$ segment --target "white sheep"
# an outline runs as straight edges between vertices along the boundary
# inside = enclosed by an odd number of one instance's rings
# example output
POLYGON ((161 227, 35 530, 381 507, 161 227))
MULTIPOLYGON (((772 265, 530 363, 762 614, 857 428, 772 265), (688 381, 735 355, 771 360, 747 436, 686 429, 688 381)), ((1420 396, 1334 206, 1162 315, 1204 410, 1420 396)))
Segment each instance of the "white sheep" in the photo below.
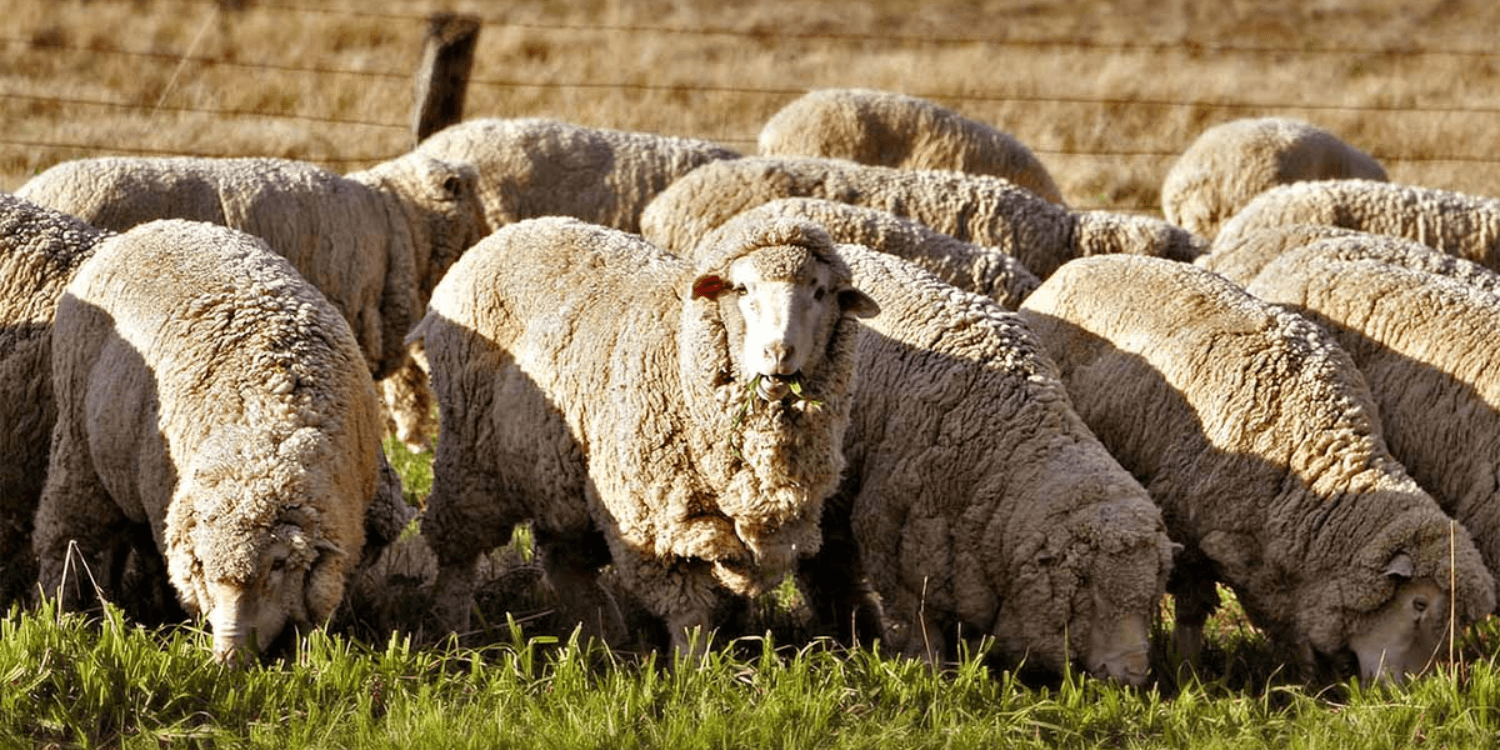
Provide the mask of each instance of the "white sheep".
POLYGON ((1215 581, 1228 583, 1255 624, 1311 677, 1346 649, 1353 650, 1364 679, 1395 679, 1425 668, 1447 639, 1450 605, 1459 629, 1488 614, 1496 604, 1493 582, 1470 538, 1409 475, 1386 448, 1372 395, 1352 360, 1315 324, 1256 298, 1226 279, 1195 266, 1139 257, 1114 256, 1073 260, 1041 285, 1020 310, 1058 365, 1078 413, 1121 464, 1140 480, 1160 507, 1173 540, 1184 545, 1167 586, 1175 600, 1178 649, 1191 660, 1201 646, 1202 626, 1218 603, 1215 581))
POLYGON ((1500 438, 1500 302, 1492 271, 1488 291, 1454 277, 1378 259, 1351 259, 1322 242, 1276 259, 1246 287, 1250 293, 1303 314, 1330 331, 1363 372, 1376 401, 1390 451, 1440 504, 1470 532, 1491 571, 1500 571, 1500 486, 1496 482, 1495 456, 1500 438))
POLYGON ((778 198, 813 197, 876 208, 920 222, 934 230, 975 244, 993 247, 1017 259, 1036 276, 1043 279, 1069 258, 1108 253, 1136 253, 1190 261, 1206 249, 1206 242, 1180 228, 1150 217, 1103 212, 1072 212, 1000 178, 936 170, 909 170, 860 164, 836 159, 746 157, 707 164, 678 179, 647 206, 641 217, 642 235, 671 251, 688 252, 701 237, 736 214, 778 198))
POLYGON ((1320 224, 1409 239, 1500 271, 1500 199, 1406 184, 1351 179, 1304 182, 1275 187, 1260 194, 1222 225, 1214 247, 1266 227, 1293 224, 1320 224))
POLYGON ((223 662, 273 644, 289 625, 301 628, 324 622, 333 612, 364 548, 366 511, 391 475, 382 471, 379 403, 363 357, 347 322, 291 265, 254 236, 206 223, 162 219, 101 241, 71 280, 56 310, 52 367, 58 410, 46 483, 36 515, 35 542, 43 591, 76 608, 90 575, 109 595, 136 527, 147 527, 186 612, 203 615, 213 630, 213 654, 223 662))
POLYGON ((496 232, 465 255, 439 286, 413 337, 423 340, 439 402, 442 433, 435 452, 433 487, 420 528, 440 560, 434 598, 440 619, 462 628, 467 620, 475 560, 508 539, 515 524, 530 519, 539 555, 568 619, 609 640, 620 630, 619 613, 598 584, 597 567, 611 559, 622 583, 667 624, 677 650, 690 651, 690 631, 717 625, 723 612, 785 577, 798 557, 817 551, 822 500, 834 491, 843 463, 841 446, 852 390, 856 317, 875 314, 876 305, 848 283, 848 272, 827 235, 811 223, 778 222, 753 235, 732 238, 696 266, 663 252, 637 236, 568 218, 556 217, 517 222, 496 232))
POLYGON ((1500 274, 1474 262, 1450 255, 1416 241, 1388 235, 1375 234, 1325 225, 1293 224, 1255 230, 1223 245, 1216 245, 1213 251, 1198 258, 1194 264, 1219 274, 1242 286, 1248 285, 1266 268, 1281 256, 1315 246, 1321 248, 1320 253, 1342 260, 1373 259, 1461 279, 1468 283, 1488 288, 1495 288, 1500 274))
MULTIPOLYGON (((346 177, 305 162, 266 158, 108 157, 62 162, 28 181, 17 194, 44 206, 68 213, 101 228, 120 231, 153 219, 176 218, 213 222, 258 236, 288 260, 342 312, 353 328, 376 380, 396 376, 420 383, 424 378, 397 370, 414 367, 402 341, 420 316, 433 287, 458 256, 486 233, 473 168, 413 152, 346 177)), ((431 433, 432 398, 426 389, 409 390, 386 388, 411 400, 406 403, 389 403, 388 408, 414 427, 400 436, 412 449, 421 449, 431 433)))
POLYGON ((589 127, 547 118, 482 118, 457 123, 430 136, 418 145, 417 151, 442 159, 473 164, 480 176, 480 196, 491 231, 520 220, 555 215, 568 216, 630 232, 639 232, 639 214, 653 197, 680 176, 707 162, 740 157, 739 153, 710 141, 640 132, 589 127))
POLYGON ((32 547, 32 523, 46 474, 49 447, 46 438, 56 420, 50 365, 53 316, 64 287, 97 243, 109 235, 66 214, 48 210, 8 194, 0 193, 0 612, 34 594, 37 572, 32 547))
POLYGON ((1305 121, 1283 117, 1266 117, 1232 120, 1204 130, 1171 166, 1161 186, 1161 203, 1166 220, 1212 241, 1222 224, 1258 194, 1279 185, 1310 180, 1345 179, 1387 180, 1386 171, 1377 160, 1330 132, 1305 121))
POLYGON ((920 223, 882 210, 816 198, 785 198, 764 203, 736 216, 702 238, 698 247, 714 247, 726 232, 742 231, 746 222, 764 222, 778 217, 799 218, 819 223, 837 243, 861 245, 900 257, 957 287, 992 298, 1008 309, 1014 310, 1041 281, 1016 259, 997 249, 979 246, 935 231, 920 223))
POLYGON ((818 89, 797 98, 775 113, 762 127, 757 143, 760 156, 840 158, 866 164, 911 169, 951 170, 1000 177, 1037 194, 1054 204, 1065 205, 1054 179, 1032 152, 1013 136, 926 99, 894 92, 863 89, 818 89))
POLYGON ((956 637, 993 638, 1001 655, 1061 675, 1075 659, 1090 673, 1139 686, 1147 677, 1150 636, 1174 553, 1159 511, 1141 485, 1106 451, 1073 410, 1056 369, 1019 316, 980 296, 960 290, 897 258, 857 246, 841 250, 857 286, 880 304, 881 314, 862 323, 858 344, 858 381, 843 449, 849 465, 839 491, 825 506, 825 547, 799 567, 803 592, 836 623, 864 622, 881 608, 889 622, 885 642, 908 654, 952 659, 956 637), (867 574, 878 604, 857 583, 860 569, 867 574))

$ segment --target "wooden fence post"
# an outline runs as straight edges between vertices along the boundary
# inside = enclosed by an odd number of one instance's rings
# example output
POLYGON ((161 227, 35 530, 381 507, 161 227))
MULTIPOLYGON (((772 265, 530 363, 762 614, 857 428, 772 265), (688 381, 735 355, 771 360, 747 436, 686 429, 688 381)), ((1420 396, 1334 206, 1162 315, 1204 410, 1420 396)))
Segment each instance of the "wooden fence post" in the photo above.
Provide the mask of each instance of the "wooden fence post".
POLYGON ((429 135, 462 119, 465 95, 481 21, 479 17, 445 12, 435 12, 429 16, 427 38, 417 74, 413 124, 414 140, 418 143, 429 135))

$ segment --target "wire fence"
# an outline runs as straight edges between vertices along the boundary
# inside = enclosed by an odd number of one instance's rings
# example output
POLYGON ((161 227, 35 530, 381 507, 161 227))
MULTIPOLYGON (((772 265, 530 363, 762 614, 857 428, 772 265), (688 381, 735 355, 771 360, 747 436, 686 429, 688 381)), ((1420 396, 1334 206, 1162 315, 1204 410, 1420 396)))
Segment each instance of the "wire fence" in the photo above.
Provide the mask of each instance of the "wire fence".
MULTIPOLYGON (((1428 49, 1409 46, 1274 46, 1191 41, 1105 41, 1063 38, 990 38, 956 35, 924 36, 813 32, 776 29, 775 38, 836 44, 921 45, 985 45, 989 47, 1040 50, 1068 49, 1106 53, 1181 54, 1434 58, 1445 57, 1483 65, 1500 64, 1500 51, 1485 49, 1428 49)), ((1019 93, 1006 91, 930 90, 904 92, 946 103, 1036 104, 1059 107, 1170 108, 1232 112, 1340 112, 1377 117, 1449 115, 1500 118, 1500 105, 1477 103, 1432 105, 1423 104, 1345 103, 1294 98, 1278 99, 1212 97, 1148 98, 1019 93)), ((78 43, 40 37, 0 37, 0 46, 37 54, 128 58, 148 64, 195 65, 233 71, 250 86, 270 71, 326 79, 347 77, 402 86, 414 80, 412 70, 238 61, 217 56, 143 49, 124 44, 78 43)), ((199 115, 224 120, 259 120, 336 125, 371 132, 410 131, 410 121, 337 117, 266 108, 214 108, 100 97, 47 95, 34 92, 0 91, 0 100, 37 106, 107 109, 149 116, 166 113, 199 115)), ((720 85, 709 83, 658 83, 602 79, 549 80, 493 76, 481 71, 468 82, 471 89, 546 90, 565 92, 642 92, 699 96, 752 97, 783 100, 803 94, 807 88, 782 85, 720 85)), ((758 29, 569 23, 541 24, 482 16, 484 28, 565 34, 671 35, 764 40, 769 32, 758 29)), ((56 137, 28 137, 0 133, 0 148, 50 148, 87 155, 109 153, 181 155, 216 157, 235 155, 203 149, 166 149, 56 137)), ((1132 159, 1163 160, 1176 158, 1186 143, 1138 147, 1066 147, 1060 144, 1029 143, 1039 155, 1089 159, 1132 159)), ((341 15, 416 29, 427 22, 427 14, 374 12, 343 8, 270 2, 250 5, 259 13, 341 15)), ((1377 149, 1370 154, 1385 163, 1500 165, 1500 156, 1482 151, 1487 142, 1448 153, 1413 154, 1377 149)), ((308 160, 337 164, 369 163, 395 157, 399 152, 314 154, 308 160)), ((717 139, 742 150, 752 150, 757 133, 727 133, 717 139)), ((183 5, 224 8, 237 6, 229 0, 187 0, 183 5)))

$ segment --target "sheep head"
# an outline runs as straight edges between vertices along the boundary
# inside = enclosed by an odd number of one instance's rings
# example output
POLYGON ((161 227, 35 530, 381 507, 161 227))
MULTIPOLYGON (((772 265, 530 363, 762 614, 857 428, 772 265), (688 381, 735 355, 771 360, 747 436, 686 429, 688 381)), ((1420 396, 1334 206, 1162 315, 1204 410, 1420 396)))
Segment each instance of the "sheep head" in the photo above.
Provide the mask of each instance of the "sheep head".
POLYGON ((213 657, 220 662, 241 663, 276 641, 289 624, 300 631, 330 616, 342 595, 343 583, 341 559, 344 555, 334 545, 311 537, 297 524, 279 524, 258 548, 252 575, 246 580, 221 579, 205 582, 204 614, 213 631, 213 657))
POLYGON ((1412 558, 1404 552, 1398 552, 1389 562, 1383 575, 1396 585, 1394 595, 1383 606, 1361 619, 1349 640, 1349 645, 1358 660, 1361 680, 1366 682, 1389 681, 1399 684, 1408 676, 1421 674, 1438 659, 1447 643, 1447 630, 1449 619, 1449 595, 1430 578, 1413 578, 1414 566, 1412 558))

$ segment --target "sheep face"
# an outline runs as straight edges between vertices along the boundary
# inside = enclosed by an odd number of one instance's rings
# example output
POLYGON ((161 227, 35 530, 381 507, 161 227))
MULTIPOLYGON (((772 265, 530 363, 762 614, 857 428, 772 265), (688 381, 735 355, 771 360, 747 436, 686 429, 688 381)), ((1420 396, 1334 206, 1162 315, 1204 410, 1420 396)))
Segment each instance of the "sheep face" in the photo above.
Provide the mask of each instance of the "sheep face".
POLYGON ((330 581, 330 570, 341 566, 328 564, 338 554, 330 545, 313 542, 297 524, 280 524, 261 548, 253 563, 253 574, 246 580, 222 579, 207 582, 203 589, 203 600, 199 604, 213 631, 213 656, 219 662, 240 662, 275 642, 289 623, 300 630, 331 614, 342 594, 342 580, 330 581))
POLYGON ((1393 558, 1385 574, 1396 583, 1395 595, 1379 609, 1368 614, 1355 628, 1348 643, 1358 660, 1362 680, 1366 682, 1390 681, 1399 684, 1409 675, 1421 674, 1434 662, 1447 642, 1449 595, 1428 578, 1411 579, 1412 561, 1403 552, 1393 558))
POLYGON ((802 377, 805 369, 820 363, 821 356, 842 313, 865 317, 875 314, 879 308, 871 299, 841 280, 833 267, 808 248, 794 245, 778 245, 758 250, 732 262, 723 276, 712 274, 701 276, 693 284, 693 297, 716 297, 726 291, 734 296, 725 319, 742 376, 757 381, 757 395, 767 401, 780 401, 802 377))

